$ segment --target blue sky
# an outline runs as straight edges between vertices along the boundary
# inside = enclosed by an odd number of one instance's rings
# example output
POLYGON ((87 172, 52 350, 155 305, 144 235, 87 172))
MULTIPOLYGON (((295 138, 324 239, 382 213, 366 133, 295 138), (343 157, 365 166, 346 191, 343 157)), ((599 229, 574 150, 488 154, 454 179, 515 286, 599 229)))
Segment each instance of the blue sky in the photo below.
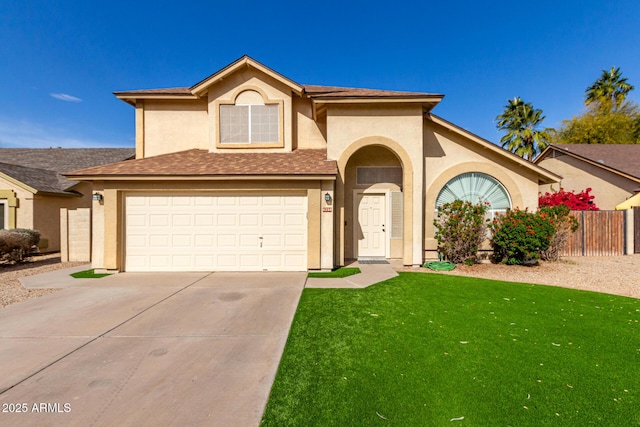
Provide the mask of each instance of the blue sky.
POLYGON ((498 142, 501 136, 495 127, 495 119, 509 99, 517 95, 544 111, 546 127, 554 127, 583 111, 584 90, 610 66, 621 67, 624 76, 638 88, 629 97, 638 103, 640 88, 640 1, 621 0, 609 2, 588 0, 520 2, 508 1, 326 1, 322 2, 286 1, 126 1, 114 0, 107 2, 2 0, 0 10, 0 147, 105 147, 134 145, 134 109, 111 94, 118 90, 190 86, 245 54, 299 83, 439 93, 446 95, 434 113, 490 141, 498 142))

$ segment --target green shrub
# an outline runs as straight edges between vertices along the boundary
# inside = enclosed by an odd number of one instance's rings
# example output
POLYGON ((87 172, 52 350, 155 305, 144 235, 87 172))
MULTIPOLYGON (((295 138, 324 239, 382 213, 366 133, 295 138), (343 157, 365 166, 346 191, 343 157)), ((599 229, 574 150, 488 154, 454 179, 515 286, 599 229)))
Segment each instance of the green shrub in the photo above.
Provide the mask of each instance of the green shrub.
POLYGON ((541 252, 548 250, 556 230, 553 218, 548 212, 540 211, 535 213, 514 209, 494 219, 490 227, 493 235, 491 240, 494 261, 509 264, 522 264, 526 262, 538 260, 541 252))
POLYGON ((486 239, 487 227, 485 216, 488 207, 487 203, 475 204, 459 200, 441 205, 437 210, 437 216, 434 222, 436 229, 435 237, 438 242, 438 250, 446 260, 456 263, 464 263, 469 264, 477 262, 477 253, 482 242, 486 239))

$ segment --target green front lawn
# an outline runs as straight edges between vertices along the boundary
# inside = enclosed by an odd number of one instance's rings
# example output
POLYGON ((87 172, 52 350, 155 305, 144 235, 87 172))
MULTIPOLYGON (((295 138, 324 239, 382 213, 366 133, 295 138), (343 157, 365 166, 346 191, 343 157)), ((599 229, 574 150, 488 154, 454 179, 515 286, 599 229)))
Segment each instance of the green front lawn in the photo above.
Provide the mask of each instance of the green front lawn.
POLYGON ((454 425, 494 426, 585 425, 630 426, 640 424, 640 300, 561 288, 421 273, 402 273, 398 277, 366 289, 304 289, 263 420, 264 426, 431 426, 454 425))
POLYGON ((95 273, 93 269, 89 269, 91 270, 86 270, 74 273, 71 274, 72 277, 77 278, 100 278, 111 275, 107 273, 95 273))

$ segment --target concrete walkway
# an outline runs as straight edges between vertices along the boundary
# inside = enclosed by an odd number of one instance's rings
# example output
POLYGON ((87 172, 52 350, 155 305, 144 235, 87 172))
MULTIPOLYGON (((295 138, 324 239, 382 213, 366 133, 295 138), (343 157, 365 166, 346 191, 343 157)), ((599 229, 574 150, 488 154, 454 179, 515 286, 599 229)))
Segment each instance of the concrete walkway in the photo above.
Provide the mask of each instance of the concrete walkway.
POLYGON ((342 278, 307 278, 305 287, 310 288, 365 288, 372 285, 397 276, 396 267, 401 267, 401 262, 398 260, 392 260, 387 264, 368 264, 353 262, 345 267, 359 267, 362 273, 342 278))
POLYGON ((91 269, 91 263, 83 265, 69 268, 56 270, 49 272, 36 275, 22 277, 18 279, 24 288, 29 289, 40 289, 65 288, 92 283, 96 279, 73 279, 70 275, 77 272, 85 271, 91 269))
MULTIPOLYGON (((123 273, 99 279, 70 279, 72 284, 59 292, 3 308, 0 314, 0 404, 20 404, 21 413, 0 413, 1 425, 42 426, 52 425, 79 426, 157 426, 258 426, 271 388, 307 273, 194 273, 152 274, 123 273)), ((40 285, 62 285, 47 274, 40 285)))

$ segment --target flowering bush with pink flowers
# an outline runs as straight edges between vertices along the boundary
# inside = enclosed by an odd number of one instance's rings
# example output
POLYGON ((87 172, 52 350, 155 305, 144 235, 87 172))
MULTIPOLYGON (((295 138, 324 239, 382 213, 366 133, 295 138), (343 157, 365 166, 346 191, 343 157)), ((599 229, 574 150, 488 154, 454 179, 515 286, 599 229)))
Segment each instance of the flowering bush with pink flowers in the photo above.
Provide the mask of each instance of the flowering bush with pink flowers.
POLYGON ((590 210, 595 211, 600 210, 593 201, 595 197, 589 193, 593 190, 590 187, 578 193, 565 191, 562 187, 560 190, 552 193, 546 191, 544 195, 540 195, 538 203, 540 207, 564 205, 568 206, 572 210, 590 210))

